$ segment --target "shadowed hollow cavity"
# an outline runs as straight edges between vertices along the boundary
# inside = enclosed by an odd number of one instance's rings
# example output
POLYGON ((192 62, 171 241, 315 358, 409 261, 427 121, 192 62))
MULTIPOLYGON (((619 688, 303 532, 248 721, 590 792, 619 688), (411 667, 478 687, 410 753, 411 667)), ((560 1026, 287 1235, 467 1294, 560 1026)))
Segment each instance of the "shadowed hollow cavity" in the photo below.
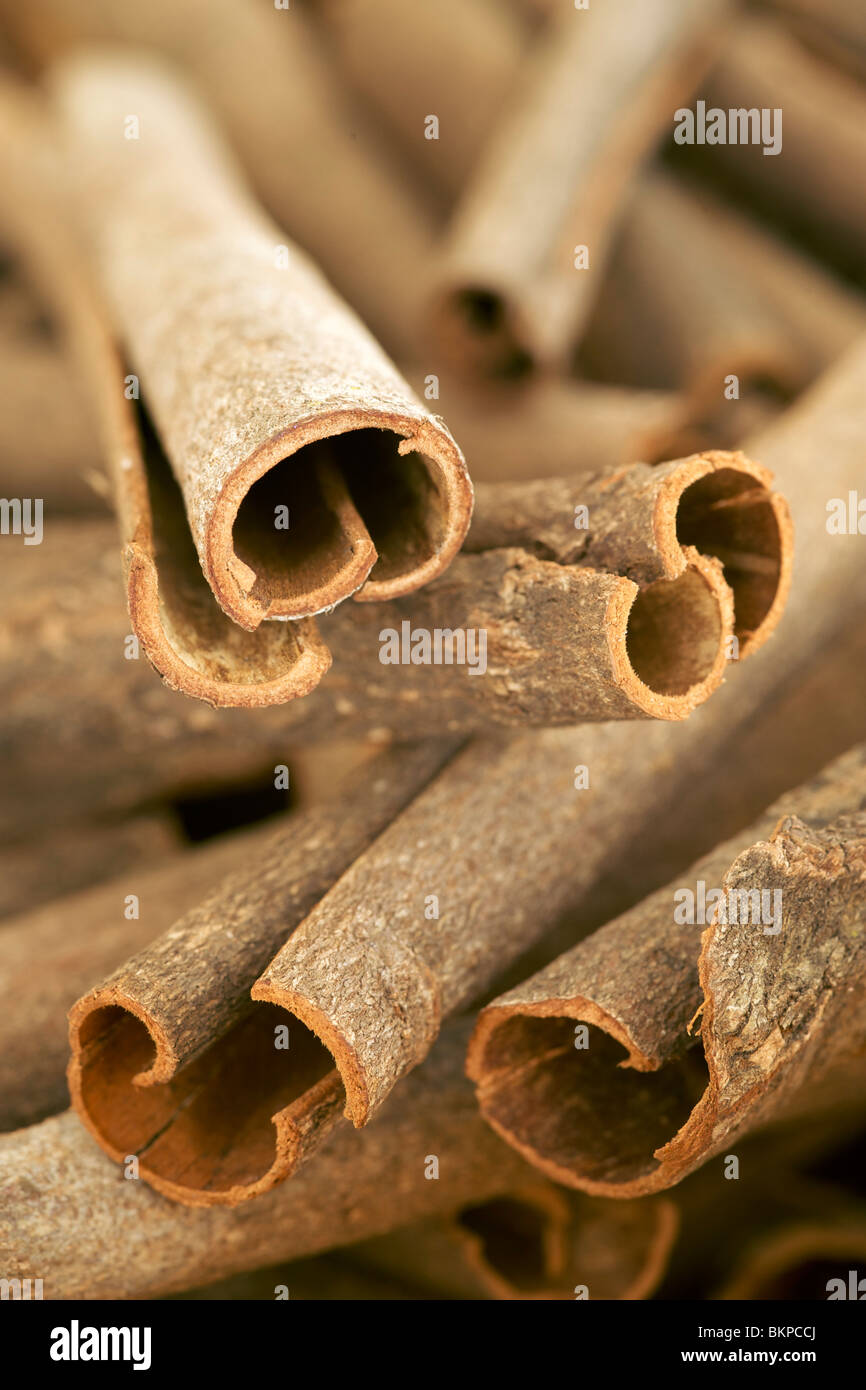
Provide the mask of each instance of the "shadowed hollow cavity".
POLYGON ((628 1053, 617 1041, 596 1026, 588 1025, 589 1047, 576 1049, 574 1018, 514 1016, 506 1019, 488 1037, 481 1062, 484 1072, 480 1087, 485 1114, 524 1150, 543 1162, 592 1182, 625 1183, 644 1178, 659 1168, 654 1152, 668 1142, 684 1124, 707 1086, 708 1072, 699 1046, 651 1073, 619 1066, 628 1053))
POLYGON ((663 580, 642 590, 636 597, 629 613, 626 635, 626 647, 629 660, 638 678, 655 693, 666 696, 682 695, 707 677, 717 662, 722 634, 722 620, 717 600, 704 579, 697 571, 687 570, 675 580, 663 580))
POLYGON ((455 356, 466 357, 487 375, 504 379, 517 379, 527 376, 534 368, 532 357, 515 335, 506 302, 500 293, 479 285, 461 288, 445 299, 440 310, 440 326, 443 337, 451 342, 451 350, 455 356))
POLYGON ((331 603, 349 595, 368 575, 377 583, 407 576, 437 554, 442 545, 447 520, 437 481, 439 469, 433 461, 418 453, 397 454, 402 437, 388 430, 367 427, 310 443, 280 462, 252 484, 240 504, 233 526, 233 552, 256 576, 248 594, 264 608, 273 607, 275 613, 304 606, 305 596, 347 577, 346 592, 333 595, 331 603), (359 570, 355 562, 361 546, 368 550, 371 541, 375 551, 359 570), (341 496, 349 506, 340 510, 341 496))
POLYGON ((147 1026, 120 1006, 104 1006, 89 1013, 80 1026, 81 1069, 80 1102, 104 1142, 122 1155, 137 1155, 142 1176, 153 1176, 202 1194, 217 1194, 256 1183, 268 1173, 276 1159, 276 1133, 271 1117, 296 1103, 303 1110, 305 1093, 334 1070, 331 1056, 309 1029, 277 1007, 259 1002, 214 1045, 181 1069, 169 1082, 141 1086, 133 1078, 149 1070, 156 1060, 156 1047, 147 1026), (288 1026, 288 1049, 275 1046, 279 1028, 288 1026))
POLYGON ((777 594, 781 571, 782 539, 769 492, 756 479, 735 469, 720 468, 693 483, 680 496, 677 513, 677 538, 682 546, 693 545, 700 553, 717 557, 722 564, 726 581, 734 595, 735 633, 740 639, 756 631, 769 614, 777 594))
POLYGON ((556 1272, 549 1269, 550 1231, 551 1215, 536 1204, 513 1197, 503 1197, 461 1210, 458 1215, 458 1224, 480 1239, 483 1258, 492 1271, 519 1292, 532 1292, 549 1285, 556 1272))

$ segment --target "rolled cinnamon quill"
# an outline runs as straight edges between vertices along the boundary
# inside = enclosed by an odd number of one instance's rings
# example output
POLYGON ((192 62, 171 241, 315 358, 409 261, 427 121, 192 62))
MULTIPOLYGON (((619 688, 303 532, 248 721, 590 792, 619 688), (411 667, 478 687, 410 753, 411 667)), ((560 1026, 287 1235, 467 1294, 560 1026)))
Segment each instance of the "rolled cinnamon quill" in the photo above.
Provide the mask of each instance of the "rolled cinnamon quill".
MULTIPOLYGON (((284 702, 313 689, 329 666, 329 656, 311 619, 249 633, 221 612, 204 578, 192 541, 180 491, 156 439, 144 437, 141 421, 132 404, 136 377, 127 377, 112 333, 74 237, 69 236, 55 191, 63 176, 50 147, 50 130, 43 110, 21 86, 5 80, 0 88, 0 212, 3 233, 58 322, 91 397, 119 522, 128 607, 135 635, 150 660, 173 688, 215 705, 264 705, 284 702)), ((71 589, 64 603, 75 605, 77 597, 71 589)))
POLYGON ((457 1023, 424 1066, 411 1077, 391 1112, 362 1136, 347 1132, 335 1137, 318 1159, 292 1182, 237 1209, 186 1209, 171 1203, 139 1181, 126 1181, 69 1113, 0 1140, 0 1245, 3 1249, 5 1277, 43 1276, 45 1299, 98 1298, 146 1298, 199 1285, 270 1262, 301 1257, 376 1235, 411 1221, 478 1202, 532 1180, 531 1170, 485 1126, 461 1069, 468 1028, 457 1023))
POLYGON ((24 9, 9 2, 2 5, 5 24, 16 45, 38 66, 89 43, 115 43, 165 55, 180 70, 189 74, 224 126, 258 194, 278 223, 321 265, 330 280, 395 353, 416 348, 421 276, 433 246, 432 219, 417 186, 413 189, 323 53, 300 6, 282 9, 248 0, 153 0, 146 6, 119 6, 112 0, 82 0, 73 10, 61 0, 35 0, 24 9))
POLYGON ((858 924, 866 907, 866 745, 828 767, 825 774, 775 803, 759 821, 695 865, 677 882, 662 889, 483 1010, 469 1050, 467 1069, 477 1085, 481 1108, 492 1127, 549 1176, 597 1195, 635 1196, 669 1187, 747 1131, 783 1111, 798 1092, 862 1051, 866 1017, 866 953, 858 924), (702 1059, 689 1030, 697 1015, 701 1018, 702 1059))
POLYGON ((156 64, 115 55, 68 58, 50 76, 64 150, 72 165, 73 198, 95 268, 180 485, 202 569, 222 609, 250 632, 266 618, 301 618, 330 608, 363 587, 364 600, 392 597, 419 587, 444 570, 460 546, 471 514, 472 493, 462 456, 446 428, 425 411, 376 343, 303 255, 255 205, 219 141, 183 85, 156 64))
MULTIPOLYGON (((210 991, 231 1012, 229 976, 239 961, 254 962, 258 949, 265 961, 289 930, 293 915, 313 901, 426 782, 447 757, 451 745, 435 739, 416 749, 391 750, 338 782, 338 795, 310 809, 289 815, 276 830, 271 822, 176 856, 164 865, 127 870, 121 877, 14 918, 3 929, 3 958, 0 967, 0 1129, 33 1122, 65 1104, 64 1070, 69 1050, 65 1014, 75 1000, 131 955, 159 941, 162 961, 173 958, 178 978, 197 973, 205 995, 210 991), (215 882, 225 885, 219 902, 225 911, 233 900, 240 920, 248 912, 250 925, 220 923, 220 931, 202 935, 215 882), (242 882, 253 879, 259 886, 245 897, 242 882), (254 906, 262 894, 268 907, 254 906)), ((253 963, 247 971, 250 981, 257 971, 253 963)), ((196 1007, 204 1016, 210 1005, 196 1007)))
POLYGON ((443 350, 452 359, 482 375, 512 375, 532 367, 568 364, 600 280, 625 187, 639 162, 666 133, 672 110, 695 86, 709 57, 708 40, 725 8, 722 2, 696 8, 682 0, 630 0, 616 7, 598 6, 584 12, 565 7, 551 23, 531 56, 518 93, 491 140, 456 211, 431 294, 431 323, 443 350))
POLYGON ((634 1300, 648 1297, 662 1277, 678 1225, 674 1205, 661 1201, 613 1203, 562 1192, 551 1184, 540 1183, 519 1188, 447 1216, 412 1225, 347 1249, 346 1258, 414 1287, 427 1288, 436 1297, 522 1301, 590 1299, 634 1300))

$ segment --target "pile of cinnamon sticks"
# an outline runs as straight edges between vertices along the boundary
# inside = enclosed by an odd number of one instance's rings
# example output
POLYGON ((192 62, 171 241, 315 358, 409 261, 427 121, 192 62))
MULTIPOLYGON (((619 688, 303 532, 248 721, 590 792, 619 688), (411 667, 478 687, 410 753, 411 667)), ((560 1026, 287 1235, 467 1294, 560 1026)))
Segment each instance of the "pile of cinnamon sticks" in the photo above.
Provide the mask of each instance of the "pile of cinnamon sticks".
POLYGON ((866 45, 856 2, 693 0, 319 0, 272 8, 252 0, 0 2, 0 752, 0 1280, 5 1296, 55 1299, 821 1299, 866 1251, 864 1060, 866 1056, 866 300, 864 296, 866 45))

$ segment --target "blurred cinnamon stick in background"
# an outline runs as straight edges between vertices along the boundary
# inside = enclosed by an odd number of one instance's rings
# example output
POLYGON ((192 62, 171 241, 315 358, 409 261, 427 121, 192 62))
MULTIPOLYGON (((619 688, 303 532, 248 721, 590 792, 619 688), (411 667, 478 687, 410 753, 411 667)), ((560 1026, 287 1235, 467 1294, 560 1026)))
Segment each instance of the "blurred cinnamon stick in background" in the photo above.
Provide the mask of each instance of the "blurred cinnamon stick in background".
POLYGON ((672 108, 695 88, 708 60, 725 5, 719 2, 696 9, 680 0, 630 3, 578 12, 565 7, 549 23, 521 76, 520 92, 499 123, 456 210, 431 290, 431 321, 444 355, 479 375, 518 375, 534 367, 567 367, 601 277, 626 186, 639 163, 664 136, 672 108))

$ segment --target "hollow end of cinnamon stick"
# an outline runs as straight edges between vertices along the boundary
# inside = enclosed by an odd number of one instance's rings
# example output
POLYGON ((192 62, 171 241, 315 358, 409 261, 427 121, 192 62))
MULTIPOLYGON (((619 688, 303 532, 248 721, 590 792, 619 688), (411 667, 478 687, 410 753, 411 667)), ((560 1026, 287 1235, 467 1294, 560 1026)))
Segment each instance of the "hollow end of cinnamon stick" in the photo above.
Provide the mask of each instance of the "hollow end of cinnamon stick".
POLYGON ((136 1156, 141 1177, 167 1197, 189 1206, 236 1205, 267 1191, 283 1180, 328 1135, 341 1114, 346 1096, 329 1054, 312 1032, 274 1007, 262 1004, 248 1010, 218 1041, 179 1070, 177 1054, 153 1017, 115 987, 87 995, 70 1010, 71 1057, 67 1074, 72 1101, 80 1119, 106 1153, 118 1163, 136 1156))
POLYGON ((632 706, 649 717, 668 720, 682 720, 707 699, 723 680, 734 623, 733 596, 723 577, 722 566, 695 553, 689 566, 676 578, 660 580, 641 589, 627 581, 615 591, 609 604, 606 624, 614 681, 632 706))
POLYGON ((793 561, 793 526, 786 501, 772 489, 772 475, 740 452, 709 451, 683 461, 666 479, 658 495, 653 523, 654 537, 666 574, 679 574, 691 553, 714 557, 720 562, 725 580, 733 593, 734 627, 740 660, 757 650, 776 627, 788 599, 793 561))
POLYGON ((265 619, 299 619, 329 610, 350 596, 367 602, 402 596, 426 584, 447 568, 462 544, 471 517, 472 490, 461 453, 445 429, 415 416, 359 408, 319 414, 267 440, 236 470, 222 491, 207 532, 208 569, 221 606, 240 626, 253 631, 265 619), (287 519, 284 528, 274 525, 278 513, 287 519))
POLYGON ((678 1031, 673 1042, 642 1037, 627 990, 615 1007, 605 1008, 588 996, 558 988, 556 997, 495 1003, 483 1009, 467 1052, 467 1073, 476 1083, 481 1110, 496 1132, 548 1177, 600 1197, 637 1197, 669 1188, 748 1128, 767 1121, 785 1101, 787 1071, 801 1086, 809 1068, 809 1048, 821 1054, 815 1077, 828 1070, 834 1047, 842 1060, 862 1048, 862 1026, 848 1004, 833 1005, 834 990, 825 977, 828 942, 847 941, 853 955, 846 967, 855 972, 860 935, 846 926, 861 914, 866 876, 862 812, 814 829, 796 816, 782 817, 768 841, 760 839, 733 860, 722 886, 774 885, 784 903, 784 961, 771 953, 762 967, 754 925, 732 927, 716 913, 695 949, 699 986, 700 1046, 692 1046, 686 1031, 678 1031), (794 999, 785 1027, 770 1027, 756 1038, 743 1021, 766 1012, 765 989, 777 1000, 794 999), (576 1041, 576 1023, 587 1030, 585 1043, 576 1041))

